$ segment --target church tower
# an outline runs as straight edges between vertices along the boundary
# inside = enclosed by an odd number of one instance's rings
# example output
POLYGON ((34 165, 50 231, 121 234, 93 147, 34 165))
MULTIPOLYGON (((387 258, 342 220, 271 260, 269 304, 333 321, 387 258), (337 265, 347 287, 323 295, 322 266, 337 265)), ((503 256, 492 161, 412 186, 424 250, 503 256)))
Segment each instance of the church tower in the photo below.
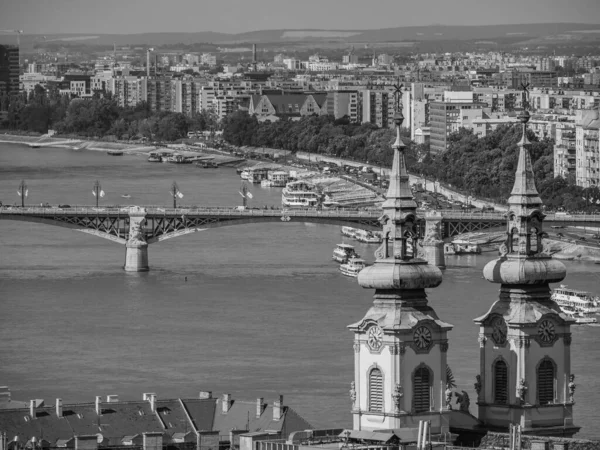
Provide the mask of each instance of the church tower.
POLYGON ((550 257, 543 246, 543 223, 542 202, 535 186, 533 168, 526 135, 529 113, 525 111, 519 115, 523 134, 519 146, 519 156, 515 182, 509 200, 507 239, 500 249, 501 257, 487 264, 482 272, 488 281, 501 284, 499 298, 487 313, 474 321, 480 326, 480 373, 475 384, 478 395, 479 418, 488 428, 507 430, 510 424, 521 424, 524 434, 571 436, 580 429, 573 425, 573 397, 575 386, 571 372, 570 352, 571 336, 570 326, 575 321, 563 314, 558 306, 551 298, 549 284, 564 280, 567 270, 562 263, 550 257))
POLYGON ((440 320, 435 312, 428 304, 425 289, 437 287, 442 281, 441 270, 417 256, 418 238, 416 211, 417 206, 410 189, 404 154, 404 145, 400 137, 400 127, 403 121, 402 114, 398 112, 394 117, 397 135, 394 145, 394 156, 387 198, 383 204, 383 224, 384 242, 376 252, 377 262, 359 272, 358 281, 362 287, 375 290, 373 304, 362 320, 348 327, 354 334, 355 373, 350 392, 352 400, 353 428, 357 430, 392 429, 418 426, 420 420, 431 420, 431 434, 447 432, 449 424, 449 406, 446 402, 446 356, 448 348, 447 332, 452 329, 451 325, 440 320))

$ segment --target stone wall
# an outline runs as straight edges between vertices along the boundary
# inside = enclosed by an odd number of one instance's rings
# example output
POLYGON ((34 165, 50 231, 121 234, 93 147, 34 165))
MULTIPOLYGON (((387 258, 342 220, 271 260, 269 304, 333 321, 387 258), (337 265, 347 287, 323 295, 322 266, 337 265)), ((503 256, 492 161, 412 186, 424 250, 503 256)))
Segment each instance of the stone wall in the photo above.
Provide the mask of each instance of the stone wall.
MULTIPOLYGON (((558 444, 556 449, 563 450, 562 444, 566 444, 566 450, 600 450, 600 441, 594 441, 582 439, 553 437, 532 436, 522 435, 522 450, 531 450, 532 446, 532 442, 539 442, 543 441, 549 443, 547 449, 550 450, 555 450, 555 444, 558 444)), ((489 432, 481 439, 480 448, 510 448, 509 433, 499 433, 489 432)))

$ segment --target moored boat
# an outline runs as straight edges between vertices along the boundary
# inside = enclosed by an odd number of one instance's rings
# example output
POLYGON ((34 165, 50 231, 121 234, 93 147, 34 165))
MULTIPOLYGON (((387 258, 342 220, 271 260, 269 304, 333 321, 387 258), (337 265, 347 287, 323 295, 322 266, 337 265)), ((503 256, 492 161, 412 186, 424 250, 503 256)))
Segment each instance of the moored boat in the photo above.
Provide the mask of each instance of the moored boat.
POLYGON ((356 258, 360 258, 360 255, 356 253, 354 247, 348 244, 337 244, 336 248, 333 250, 332 259, 340 263, 347 263, 349 259, 353 257, 356 258))
POLYGON ((125 153, 121 150, 108 150, 107 153, 108 155, 115 156, 121 156, 125 153))
POLYGON ((147 160, 149 161, 147 162, 161 162, 162 160, 161 155, 155 152, 151 152, 147 160))
POLYGON ((341 226, 341 233, 345 236, 349 237, 354 238, 356 233, 358 230, 352 227, 347 226, 343 226, 342 228, 341 226))
POLYGON ((349 257, 348 262, 340 265, 340 270, 344 275, 352 277, 357 277, 359 273, 362 269, 366 267, 365 261, 363 259, 356 257, 349 257))
POLYGON ((359 242, 371 244, 377 244, 381 242, 381 237, 367 230, 357 229, 354 238, 359 241, 359 242))
POLYGON ((553 289, 551 298, 555 301, 564 312, 573 310, 575 313, 588 314, 595 314, 600 312, 600 297, 595 296, 588 292, 569 288, 567 285, 560 285, 559 287, 553 289))
POLYGON ((444 253, 449 255, 454 254, 481 254, 481 247, 476 243, 471 242, 467 240, 456 239, 450 243, 444 244, 444 253))
POLYGON ((318 206, 320 200, 320 196, 314 184, 304 181, 295 181, 287 183, 285 187, 282 191, 282 206, 284 207, 309 208, 318 206))

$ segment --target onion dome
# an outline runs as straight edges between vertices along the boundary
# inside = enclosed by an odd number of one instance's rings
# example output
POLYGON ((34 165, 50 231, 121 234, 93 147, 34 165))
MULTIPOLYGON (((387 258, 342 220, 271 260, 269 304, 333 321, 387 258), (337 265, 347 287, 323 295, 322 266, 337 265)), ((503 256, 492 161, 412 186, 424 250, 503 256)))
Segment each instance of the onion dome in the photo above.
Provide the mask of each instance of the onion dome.
POLYGON ((418 246, 417 207, 410 188, 404 153, 405 146, 400 137, 400 127, 403 122, 403 116, 399 112, 393 117, 396 125, 396 140, 393 145, 394 155, 387 198, 383 203, 383 215, 380 219, 383 225, 383 245, 374 253, 378 260, 372 265, 359 272, 358 281, 363 288, 374 288, 378 290, 422 289, 436 287, 442 283, 442 273, 436 266, 430 265, 425 260, 418 258, 417 253, 418 246))
POLYGON ((509 200, 507 231, 507 240, 500 248, 501 258, 491 261, 484 267, 483 274, 488 281, 509 285, 537 285, 558 282, 564 279, 566 275, 566 268, 561 262, 551 258, 544 248, 542 240, 545 235, 542 228, 543 220, 545 216, 542 211, 543 204, 535 185, 533 166, 528 148, 530 143, 526 137, 527 125, 530 117, 528 112, 524 111, 518 118, 522 125, 522 137, 519 143, 519 156, 514 185, 509 200))

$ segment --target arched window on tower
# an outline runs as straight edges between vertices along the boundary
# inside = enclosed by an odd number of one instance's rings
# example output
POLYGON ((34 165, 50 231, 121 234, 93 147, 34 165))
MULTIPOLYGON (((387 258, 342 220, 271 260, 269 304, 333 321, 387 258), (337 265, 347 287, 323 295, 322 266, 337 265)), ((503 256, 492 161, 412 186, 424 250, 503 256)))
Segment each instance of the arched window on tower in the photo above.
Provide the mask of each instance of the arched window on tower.
POLYGON ((494 385, 494 404, 508 404, 508 369, 507 365, 505 361, 499 358, 494 364, 493 368, 494 378, 493 377, 494 385))
POLYGON ((369 374, 369 387, 368 391, 369 395, 369 411, 379 412, 383 412, 383 375, 380 369, 374 367, 369 374))
POLYGON ((430 369, 425 366, 421 366, 414 371, 413 382, 413 409, 414 413, 427 412, 431 410, 431 397, 432 375, 430 369))
POLYGON ((554 362, 549 358, 544 358, 537 367, 537 391, 538 403, 542 405, 554 403, 555 399, 555 386, 556 370, 554 362))

